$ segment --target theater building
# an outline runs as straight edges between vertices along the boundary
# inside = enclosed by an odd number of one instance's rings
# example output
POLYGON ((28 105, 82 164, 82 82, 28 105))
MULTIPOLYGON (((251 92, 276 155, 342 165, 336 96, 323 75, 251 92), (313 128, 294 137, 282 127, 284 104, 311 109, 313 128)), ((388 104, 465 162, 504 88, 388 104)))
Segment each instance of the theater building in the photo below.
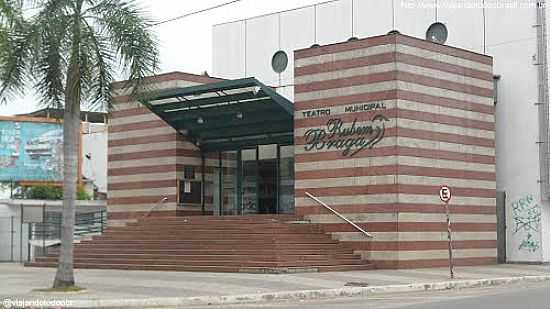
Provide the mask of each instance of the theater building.
MULTIPOLYGON (((339 0, 213 26, 213 77, 175 72, 150 77, 147 99, 135 100, 121 82, 113 85, 114 107, 109 119, 108 176, 108 212, 111 228, 105 234, 76 246, 76 267, 175 270, 288 272, 314 269, 318 271, 448 266, 446 211, 437 192, 443 184, 452 188, 451 213, 455 265, 482 265, 500 262, 542 262, 550 259, 548 194, 550 169, 548 118, 546 11, 538 0, 533 7, 455 9, 436 6, 410 7, 416 1, 339 0)), ((36 265, 52 266, 53 258, 37 259, 36 265)))
POLYGON ((355 38, 365 38, 385 34, 394 28, 403 34, 423 39, 430 33, 430 39, 445 31, 448 35, 443 44, 492 56, 495 79, 495 139, 497 186, 497 211, 499 219, 499 261, 522 262, 550 262, 550 166, 548 88, 548 53, 549 39, 547 26, 550 7, 548 1, 538 0, 412 0, 338 0, 216 25, 213 28, 213 58, 212 75, 231 79, 253 76, 268 85, 277 86, 277 91, 294 102, 299 102, 295 88, 301 78, 293 71, 294 51, 317 44, 322 46, 346 41, 355 38), (285 52, 290 64, 285 71, 273 70, 272 60, 275 54, 285 52), (447 30, 440 31, 432 25, 442 23, 447 30))
POLYGON ((226 217, 243 216, 253 221, 254 215, 269 214, 275 218, 289 214, 313 224, 373 265, 384 268, 441 266, 447 264, 447 248, 444 209, 438 197, 439 186, 445 184, 453 188, 453 226, 455 241, 455 262, 460 265, 496 264, 495 165, 494 115, 492 58, 488 56, 399 34, 389 34, 346 42, 297 50, 294 54, 295 91, 294 103, 256 78, 220 79, 175 72, 161 75, 149 79, 155 89, 145 102, 133 101, 126 90, 115 84, 115 107, 109 123, 109 217, 112 222, 128 222, 149 213, 161 217, 191 216, 226 217), (322 201, 374 236, 368 237, 317 203, 308 193, 322 201))

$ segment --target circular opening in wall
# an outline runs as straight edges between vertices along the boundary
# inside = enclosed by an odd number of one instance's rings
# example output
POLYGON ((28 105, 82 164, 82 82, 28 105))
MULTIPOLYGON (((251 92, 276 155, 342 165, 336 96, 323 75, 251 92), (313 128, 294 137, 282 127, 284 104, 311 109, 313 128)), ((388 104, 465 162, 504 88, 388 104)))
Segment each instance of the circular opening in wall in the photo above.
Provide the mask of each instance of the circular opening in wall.
POLYGON ((389 31, 387 34, 390 35, 400 34, 400 33, 399 31, 394 29, 394 30, 389 31))
POLYGON ((288 62, 288 57, 286 53, 284 51, 280 50, 275 53, 272 58, 272 66, 273 70, 277 73, 281 73, 287 68, 288 62))
POLYGON ((352 37, 348 39, 348 42, 356 41, 360 40, 356 37, 352 37))
POLYGON ((318 44, 314 44, 309 47, 311 48, 317 48, 321 46, 318 44))
POLYGON ((437 22, 430 25, 426 32, 426 40, 436 43, 440 44, 444 44, 446 41, 448 36, 448 32, 447 28, 443 23, 437 22))

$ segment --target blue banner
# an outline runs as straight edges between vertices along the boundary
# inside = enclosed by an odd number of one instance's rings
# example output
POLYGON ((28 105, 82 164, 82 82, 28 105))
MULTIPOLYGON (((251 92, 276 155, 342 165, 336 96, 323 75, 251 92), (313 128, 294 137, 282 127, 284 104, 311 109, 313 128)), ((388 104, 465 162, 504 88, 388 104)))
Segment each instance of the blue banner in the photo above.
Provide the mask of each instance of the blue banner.
POLYGON ((25 122, 9 121, 0 121, 0 181, 62 181, 63 177, 63 132, 61 124, 53 123, 25 122))

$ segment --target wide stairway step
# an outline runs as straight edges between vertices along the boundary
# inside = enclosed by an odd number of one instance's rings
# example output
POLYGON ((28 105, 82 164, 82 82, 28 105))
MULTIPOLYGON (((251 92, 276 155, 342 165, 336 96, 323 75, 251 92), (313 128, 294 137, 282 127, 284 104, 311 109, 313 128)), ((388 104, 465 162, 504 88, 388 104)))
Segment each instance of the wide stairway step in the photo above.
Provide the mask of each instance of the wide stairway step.
MULTIPOLYGON (((74 266, 78 268, 185 271, 242 272, 267 273, 280 273, 304 271, 331 271, 366 270, 372 267, 351 249, 326 234, 318 224, 305 223, 295 216, 285 215, 279 216, 265 215, 236 217, 157 217, 143 218, 124 227, 110 227, 102 234, 75 245, 74 256, 74 266)), ((57 263, 58 248, 52 248, 47 256, 39 257, 26 265, 40 267, 55 267, 57 263)))

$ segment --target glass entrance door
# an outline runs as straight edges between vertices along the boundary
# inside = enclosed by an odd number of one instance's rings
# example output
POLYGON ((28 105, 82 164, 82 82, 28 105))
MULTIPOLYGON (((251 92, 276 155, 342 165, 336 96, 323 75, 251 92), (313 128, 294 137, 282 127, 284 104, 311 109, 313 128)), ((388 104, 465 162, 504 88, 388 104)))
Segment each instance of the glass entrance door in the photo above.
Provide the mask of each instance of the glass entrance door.
POLYGON ((217 169, 223 175, 215 174, 214 179, 214 203, 215 215, 232 215, 294 213, 294 154, 292 145, 284 146, 274 145, 260 145, 255 148, 223 152, 219 155, 220 163, 217 169))
POLYGON ((269 145, 262 145, 258 146, 258 195, 259 206, 258 213, 263 214, 276 214, 278 206, 278 168, 277 164, 278 158, 278 145, 274 144, 269 145))
POLYGON ((264 160, 258 160, 258 196, 259 204, 258 213, 263 214, 277 214, 277 190, 278 192, 277 183, 277 167, 276 160, 272 159, 268 159, 264 160))

